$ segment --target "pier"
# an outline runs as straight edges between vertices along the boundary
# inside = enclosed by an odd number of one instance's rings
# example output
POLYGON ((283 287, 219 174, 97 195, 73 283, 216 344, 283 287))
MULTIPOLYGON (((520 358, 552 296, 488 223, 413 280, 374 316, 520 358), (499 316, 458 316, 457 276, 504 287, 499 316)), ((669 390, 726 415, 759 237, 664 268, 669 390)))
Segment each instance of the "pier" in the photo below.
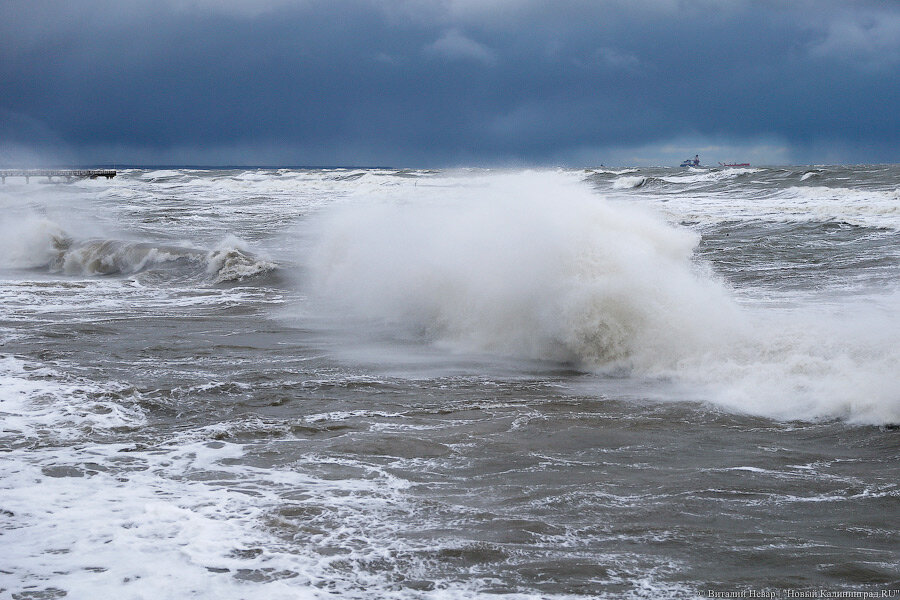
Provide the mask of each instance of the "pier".
POLYGON ((32 177, 48 177, 48 182, 52 182, 54 177, 64 179, 69 183, 77 179, 81 179, 86 178, 95 179, 99 177, 104 177, 108 180, 116 176, 116 170, 104 169, 0 169, 0 179, 4 185, 7 177, 24 177, 27 184, 32 177))

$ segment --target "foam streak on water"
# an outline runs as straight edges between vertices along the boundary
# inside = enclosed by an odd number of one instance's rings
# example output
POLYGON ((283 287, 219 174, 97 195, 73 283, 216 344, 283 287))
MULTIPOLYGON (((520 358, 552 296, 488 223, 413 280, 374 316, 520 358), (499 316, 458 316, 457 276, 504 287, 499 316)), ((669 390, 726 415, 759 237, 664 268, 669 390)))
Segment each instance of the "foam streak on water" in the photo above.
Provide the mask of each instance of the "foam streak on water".
POLYGON ((534 598, 689 598, 711 589, 898 590, 896 524, 900 515, 900 368, 900 211, 900 170, 892 166, 843 167, 520 171, 301 170, 126 170, 114 179, 61 185, 6 184, 0 191, 0 595, 21 598, 534 598))

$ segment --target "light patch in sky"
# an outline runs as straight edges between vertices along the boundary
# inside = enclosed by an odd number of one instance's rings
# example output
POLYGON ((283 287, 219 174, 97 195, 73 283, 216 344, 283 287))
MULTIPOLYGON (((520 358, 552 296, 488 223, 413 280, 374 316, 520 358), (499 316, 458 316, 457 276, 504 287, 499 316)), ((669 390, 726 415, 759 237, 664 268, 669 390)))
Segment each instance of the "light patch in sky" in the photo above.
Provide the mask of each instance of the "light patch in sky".
POLYGON ((488 66, 496 64, 497 58, 496 53, 486 46, 466 36, 455 28, 446 32, 437 40, 426 47, 426 52, 452 60, 472 60, 488 66))
POLYGON ((310 3, 306 0, 166 0, 175 10, 205 13, 216 12, 242 17, 254 17, 280 9, 305 6, 310 3))
POLYGON ((641 63, 638 57, 631 53, 625 52, 609 47, 604 47, 596 50, 595 54, 600 63, 610 68, 631 71, 637 70, 641 63))
POLYGON ((867 14, 860 15, 848 14, 846 19, 834 19, 828 23, 824 38, 812 46, 811 55, 823 58, 860 62, 870 67, 887 67, 900 63, 900 14, 892 13, 867 14))

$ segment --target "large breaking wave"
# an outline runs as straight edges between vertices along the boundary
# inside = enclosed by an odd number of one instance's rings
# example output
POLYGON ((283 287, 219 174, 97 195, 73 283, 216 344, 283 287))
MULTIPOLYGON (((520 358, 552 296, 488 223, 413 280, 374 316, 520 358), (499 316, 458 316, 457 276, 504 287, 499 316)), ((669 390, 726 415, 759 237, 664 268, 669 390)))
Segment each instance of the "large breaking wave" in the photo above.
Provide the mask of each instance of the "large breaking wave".
POLYGON ((323 220, 320 242, 314 256, 313 272, 316 288, 357 316, 423 332, 428 338, 464 348, 589 365, 651 364, 687 345, 709 342, 709 331, 725 328, 735 312, 718 283, 701 276, 690 258, 698 237, 687 230, 673 228, 643 212, 605 204, 580 186, 540 175, 490 179, 474 189, 461 189, 430 202, 370 203, 337 208, 323 220))
POLYGON ((892 367, 900 357, 884 331, 898 332, 894 312, 872 311, 865 317, 855 315, 849 328, 844 315, 827 314, 812 307, 790 315, 740 308, 729 288, 693 258, 698 236, 689 230, 668 225, 656 215, 621 203, 608 203, 566 176, 549 173, 496 176, 428 195, 369 199, 329 210, 315 223, 315 248, 308 258, 313 292, 354 320, 353 327, 375 324, 452 349, 568 363, 585 370, 689 383, 695 398, 710 400, 728 409, 784 419, 844 418, 856 422, 900 422, 900 377, 892 367), (841 344, 832 343, 834 335, 842 335, 841 344))

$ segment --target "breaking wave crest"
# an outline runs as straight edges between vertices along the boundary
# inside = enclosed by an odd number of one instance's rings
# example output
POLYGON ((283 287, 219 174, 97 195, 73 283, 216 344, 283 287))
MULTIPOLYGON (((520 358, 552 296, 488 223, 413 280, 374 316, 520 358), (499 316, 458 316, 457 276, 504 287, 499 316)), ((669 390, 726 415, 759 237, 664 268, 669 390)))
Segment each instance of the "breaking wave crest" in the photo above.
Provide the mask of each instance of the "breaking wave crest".
POLYGON ((638 176, 623 176, 615 179, 612 185, 613 189, 634 189, 643 187, 652 181, 659 181, 658 179, 650 177, 638 176))
MULTIPOLYGON (((891 316, 875 316, 875 325, 861 326, 838 346, 821 344, 830 334, 818 314, 808 320, 812 326, 785 333, 785 322, 776 315, 752 314, 738 306, 730 290, 692 257, 699 237, 691 231, 666 224, 657 215, 597 197, 588 188, 556 173, 488 177, 481 185, 426 199, 409 197, 334 207, 315 224, 315 248, 309 257, 312 291, 330 307, 339 307, 341 326, 384 328, 452 349, 568 363, 588 371, 688 383, 698 399, 708 399, 727 409, 783 419, 843 418, 855 422, 894 422, 900 419, 899 382, 889 364, 899 356, 876 333, 891 316), (848 381, 869 382, 862 386, 847 385, 848 381), (347 315, 357 319, 349 326, 347 315)), ((804 322, 793 315, 788 323, 804 322)))

